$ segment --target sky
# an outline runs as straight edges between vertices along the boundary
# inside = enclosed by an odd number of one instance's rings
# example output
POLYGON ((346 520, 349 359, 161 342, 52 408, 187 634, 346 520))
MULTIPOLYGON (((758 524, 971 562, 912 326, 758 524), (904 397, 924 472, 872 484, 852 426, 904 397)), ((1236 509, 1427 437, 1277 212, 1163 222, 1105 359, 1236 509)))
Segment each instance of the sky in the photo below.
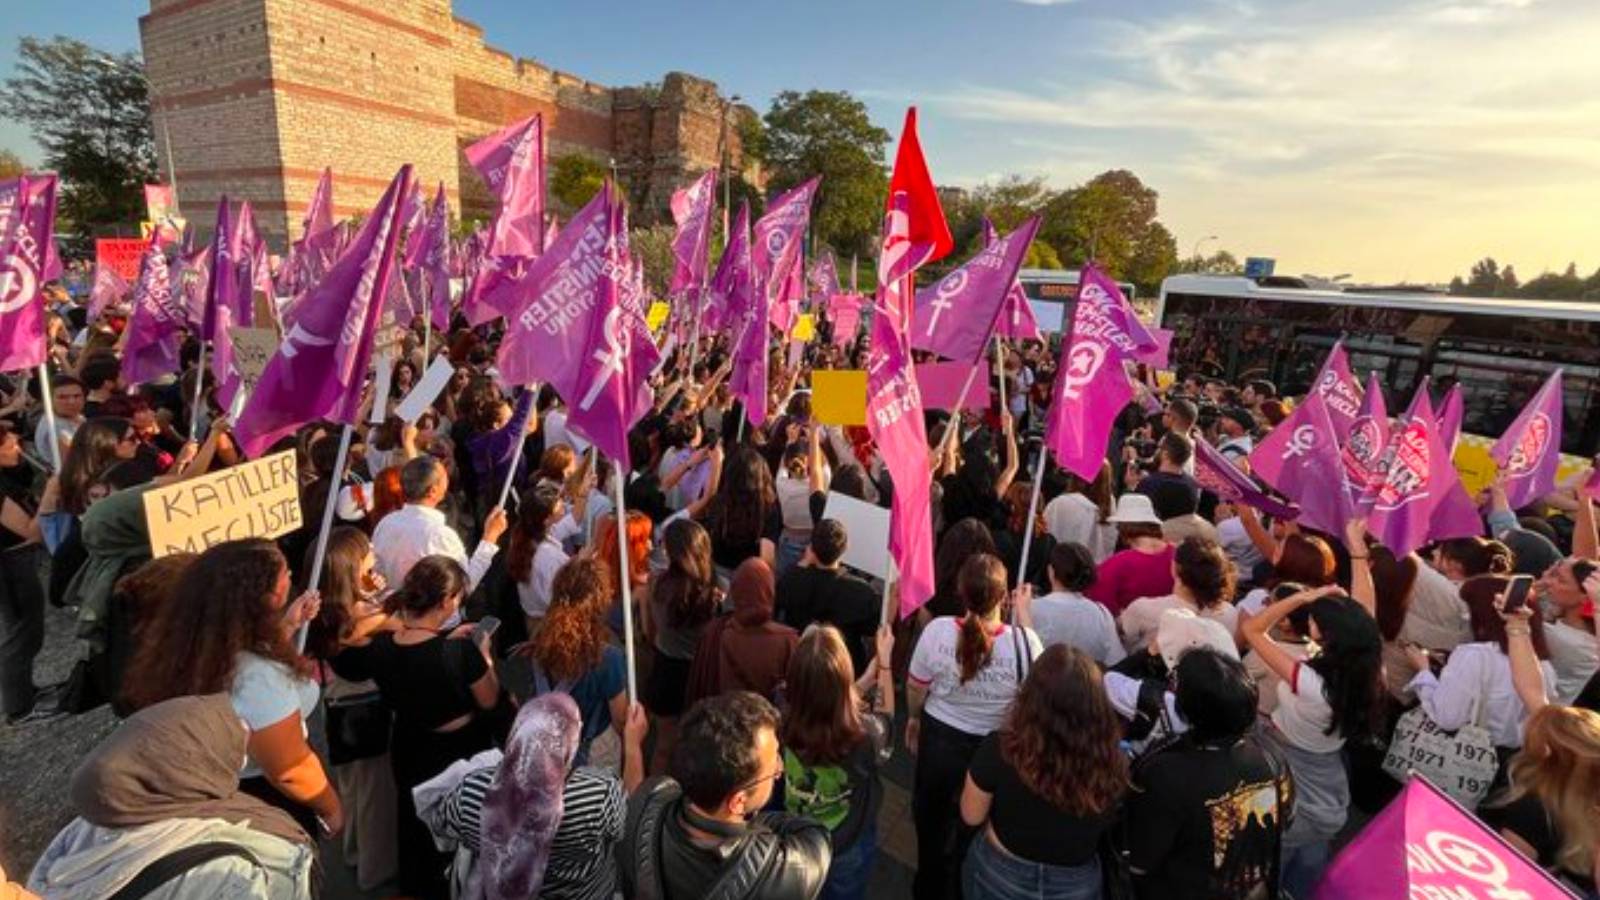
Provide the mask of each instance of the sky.
MULTIPOLYGON (((707 77, 762 111, 780 89, 847 90, 864 100, 877 123, 896 133, 906 105, 919 106, 923 144, 936 181, 968 187, 1015 172, 1066 188, 1109 168, 1128 168, 1160 193, 1160 216, 1177 237, 1180 255, 1219 250, 1277 258, 1279 273, 1348 274, 1357 282, 1443 282, 1486 254, 1514 264, 1523 279, 1576 262, 1584 275, 1600 267, 1600 23, 1600 3, 1586 0, 814 0, 702 0, 696 3, 634 0, 455 0, 456 14, 482 25, 491 44, 607 85, 638 84, 676 69, 707 77)), ((77 4, 11 0, 0 22, 0 75, 12 69, 18 35, 66 33, 114 50, 137 48, 137 19, 148 0, 86 0, 77 4)), ((0 144, 34 157, 37 151, 11 122, 0 122, 0 144)))

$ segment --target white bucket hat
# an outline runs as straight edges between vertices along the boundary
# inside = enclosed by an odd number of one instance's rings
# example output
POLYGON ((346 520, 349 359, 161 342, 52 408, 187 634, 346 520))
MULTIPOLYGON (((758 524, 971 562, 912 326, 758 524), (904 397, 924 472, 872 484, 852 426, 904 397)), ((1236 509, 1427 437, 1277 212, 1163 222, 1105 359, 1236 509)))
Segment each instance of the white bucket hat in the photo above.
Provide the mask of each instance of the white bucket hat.
POLYGON ((1161 525, 1162 521, 1157 515, 1149 497, 1142 494, 1129 492, 1119 497, 1112 515, 1107 518, 1107 523, 1120 524, 1146 524, 1161 525))

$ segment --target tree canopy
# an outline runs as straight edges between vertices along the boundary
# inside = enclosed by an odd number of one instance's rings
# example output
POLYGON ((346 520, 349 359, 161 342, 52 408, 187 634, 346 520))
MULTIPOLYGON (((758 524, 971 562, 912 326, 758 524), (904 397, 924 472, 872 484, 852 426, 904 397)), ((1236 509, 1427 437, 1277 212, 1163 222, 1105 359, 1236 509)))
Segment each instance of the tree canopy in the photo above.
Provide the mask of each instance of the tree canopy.
POLYGON ((609 172, 605 164, 585 154, 574 153, 556 157, 551 161, 548 186, 551 199, 555 201, 557 211, 564 219, 568 218, 588 203, 601 188, 609 172))
POLYGON ((812 91, 783 91, 776 96, 764 120, 764 132, 753 144, 744 133, 747 149, 759 154, 769 173, 768 193, 774 195, 817 175, 823 176, 811 217, 813 239, 842 253, 870 252, 880 226, 887 185, 885 154, 891 134, 871 122, 864 104, 846 92, 812 91))
POLYGON ((19 156, 10 150, 0 150, 0 180, 15 178, 25 172, 26 168, 19 156))
POLYGON ((150 108, 142 61, 136 53, 111 54, 65 36, 46 40, 24 36, 19 42, 16 74, 6 80, 0 92, 0 111, 25 123, 44 151, 44 165, 60 174, 59 216, 63 222, 90 232, 111 225, 136 223, 144 214, 142 186, 156 177, 150 108))

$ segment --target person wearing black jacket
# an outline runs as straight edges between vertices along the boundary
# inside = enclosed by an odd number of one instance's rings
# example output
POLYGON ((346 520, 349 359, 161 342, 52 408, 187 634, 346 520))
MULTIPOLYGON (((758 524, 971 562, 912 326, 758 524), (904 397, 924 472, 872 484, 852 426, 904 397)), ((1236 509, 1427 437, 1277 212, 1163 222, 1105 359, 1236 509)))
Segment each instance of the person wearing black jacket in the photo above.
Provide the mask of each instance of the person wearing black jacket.
POLYGON ((730 692, 698 702, 682 719, 669 777, 650 779, 631 797, 619 855, 624 895, 645 900, 813 900, 823 887, 831 860, 831 837, 824 824, 785 813, 763 812, 784 769, 777 737, 779 713, 768 701, 750 692, 730 692))

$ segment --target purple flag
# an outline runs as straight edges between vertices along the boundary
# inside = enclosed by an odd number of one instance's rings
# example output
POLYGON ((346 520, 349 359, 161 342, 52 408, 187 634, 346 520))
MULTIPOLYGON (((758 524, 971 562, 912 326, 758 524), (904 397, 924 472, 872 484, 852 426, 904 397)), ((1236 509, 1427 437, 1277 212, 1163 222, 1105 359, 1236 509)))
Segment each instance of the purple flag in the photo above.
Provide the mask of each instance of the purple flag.
POLYGON ((332 202, 332 180, 331 167, 326 167, 320 177, 304 217, 302 237, 307 239, 334 229, 332 202))
POLYGON ((827 312, 832 325, 832 342, 836 345, 843 347, 852 343, 858 337, 862 306, 866 300, 860 294, 835 294, 829 300, 827 312))
MULTIPOLYGON (((201 338, 215 342, 218 338, 218 308, 237 309, 239 283, 235 266, 233 241, 235 234, 228 197, 224 195, 219 198, 208 264, 208 283, 201 319, 201 338)), ((226 334, 222 333, 220 340, 227 340, 226 334)))
POLYGON ((1329 415, 1339 435, 1347 434, 1357 413, 1361 398, 1361 389, 1349 367, 1348 356, 1340 341, 1335 344, 1318 373, 1314 382, 1314 389, 1326 402, 1329 415))
POLYGON ((1461 385, 1457 383, 1452 386, 1443 399, 1439 413, 1439 422, 1442 443, 1453 456, 1461 433, 1464 415, 1464 403, 1461 385))
POLYGON ((630 275, 633 266, 629 253, 625 213, 609 182, 569 223, 518 283, 517 295, 529 300, 507 318, 508 330, 497 358, 502 376, 512 385, 547 380, 569 404, 568 423, 626 469, 630 464, 626 439, 628 430, 650 409, 652 397, 646 380, 660 357, 647 328, 643 299, 630 275))
POLYGON ((671 210, 677 230, 672 245, 675 265, 669 291, 673 296, 684 297, 696 296, 705 287, 711 231, 711 213, 715 203, 717 171, 710 168, 689 186, 672 193, 670 202, 671 210))
POLYGON ((1117 416, 1134 396, 1124 363, 1156 349, 1154 340, 1142 326, 1117 285, 1088 263, 1080 271, 1080 287, 1068 341, 1058 360, 1047 419, 1045 441, 1063 467, 1087 480, 1094 480, 1106 458, 1110 431, 1117 416))
POLYGON ((1562 370, 1557 368, 1490 450, 1490 455, 1500 469, 1508 503, 1514 510, 1528 505, 1554 489, 1563 433, 1562 370))
POLYGON ((443 184, 441 181, 427 218, 421 230, 415 234, 408 245, 405 266, 407 270, 421 270, 423 291, 434 327, 442 331, 448 329, 451 305, 450 290, 450 244, 448 230, 448 205, 443 184))
POLYGON ((169 277, 174 287, 178 302, 184 312, 187 328, 196 335, 200 334, 206 304, 212 248, 208 245, 188 252, 180 249, 169 277))
POLYGON ((1278 519, 1291 520, 1301 515, 1299 508, 1291 503, 1285 503, 1263 492, 1255 482, 1205 440, 1194 441, 1195 454, 1194 476, 1199 485, 1215 494, 1225 502, 1250 506, 1278 519))
POLYGON ((1385 458, 1386 464, 1382 482, 1375 489, 1368 524, 1369 532, 1397 556, 1409 554, 1427 542, 1435 513, 1459 480, 1442 443, 1425 383, 1417 392, 1403 423, 1393 433, 1385 458))
POLYGON ((1353 513, 1353 495, 1341 464, 1338 440, 1325 399, 1313 391, 1295 410, 1254 448, 1249 457, 1252 472, 1280 492, 1296 501, 1300 508, 1299 523, 1336 536, 1342 535, 1344 526, 1353 513))
POLYGON ((837 262, 832 249, 824 247, 817 255, 811 266, 808 278, 808 284, 813 300, 814 307, 821 307, 834 295, 841 293, 837 272, 837 262))
MULTIPOLYGON (((223 409, 232 411, 243 383, 242 375, 233 364, 233 352, 230 331, 232 327, 252 327, 254 323, 253 292, 256 288, 254 272, 257 266, 257 257, 264 254, 265 246, 258 235, 249 201, 242 201, 225 240, 220 224, 214 243, 227 248, 213 256, 211 278, 213 288, 212 301, 207 307, 210 325, 204 333, 212 342, 211 369, 216 382, 215 395, 223 409), (220 260, 226 260, 226 274, 220 274, 217 269, 220 260)), ((265 266, 264 257, 259 264, 265 266)))
POLYGON ((490 256, 537 257, 543 249, 545 194, 543 116, 536 114, 529 118, 512 124, 468 147, 465 151, 466 158, 485 180, 492 194, 500 200, 500 207, 491 226, 487 252, 490 256))
MULTIPOLYGON (((1044 341, 1043 336, 1029 302, 1019 280, 1014 279, 1006 295, 999 317, 996 322, 995 333, 1014 340, 1025 340, 1044 341)), ((983 239, 985 246, 993 244, 998 238, 998 234, 992 222, 985 216, 982 221, 983 229, 983 239)))
POLYGON ((399 211, 411 181, 411 166, 402 166, 349 249, 318 284, 311 288, 299 305, 296 320, 262 374, 233 429, 244 452, 253 458, 306 423, 323 419, 355 425, 371 358, 374 334, 395 259, 400 230, 399 211))
POLYGON ((0 183, 0 371, 10 371, 38 366, 47 359, 43 287, 46 282, 61 277, 61 265, 55 249, 53 231, 55 217, 57 176, 53 173, 21 176, 0 183))
POLYGON ((87 312, 87 322, 92 323, 97 321, 105 310, 118 304, 129 293, 129 284, 111 267, 97 264, 90 295, 90 301, 87 312))
POLYGON ((1383 457, 1390 443, 1391 432, 1385 402, 1376 374, 1372 373, 1356 414, 1351 423, 1341 449, 1341 462, 1353 495, 1359 499, 1358 507, 1364 513, 1370 509, 1376 488, 1383 478, 1383 457))
POLYGON ((735 328, 748 316, 755 303, 753 274, 751 262, 748 201, 742 201, 734 222, 729 241, 712 279, 706 306, 702 313, 702 328, 709 332, 735 328))
POLYGON ((917 349, 931 351, 949 359, 974 363, 985 356, 998 319, 1041 220, 1034 216, 1008 235, 989 244, 975 256, 918 294, 911 329, 911 346, 917 349))
POLYGON ((748 208, 742 204, 736 224, 734 243, 725 251, 723 259, 727 266, 719 266, 713 292, 723 299, 722 315, 725 326, 734 336, 733 363, 729 378, 730 393, 741 402, 747 421, 758 427, 765 422, 768 397, 768 325, 771 297, 758 287, 754 273, 751 242, 743 229, 748 221, 748 208))
POLYGON ((183 309, 175 302, 167 260, 160 247, 158 237, 153 235, 143 259, 140 275, 133 294, 132 310, 127 324, 121 371, 123 381, 130 386, 147 382, 166 374, 176 373, 179 368, 178 336, 185 323, 183 309))
POLYGON ((772 202, 765 213, 753 226, 751 248, 755 287, 763 296, 773 323, 786 335, 802 290, 797 294, 789 284, 795 268, 801 265, 801 254, 804 238, 810 219, 810 210, 821 176, 817 176, 783 194, 772 202))

